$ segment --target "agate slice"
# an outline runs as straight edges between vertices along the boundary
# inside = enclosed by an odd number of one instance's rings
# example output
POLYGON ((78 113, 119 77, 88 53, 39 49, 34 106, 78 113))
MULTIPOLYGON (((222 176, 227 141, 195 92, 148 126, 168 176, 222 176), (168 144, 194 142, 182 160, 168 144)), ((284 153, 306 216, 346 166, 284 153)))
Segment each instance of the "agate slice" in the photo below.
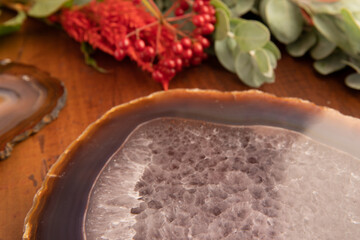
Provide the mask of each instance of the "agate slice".
POLYGON ((66 150, 50 170, 42 187, 35 197, 33 206, 26 219, 23 239, 247 239, 358 239, 360 235, 360 120, 342 115, 338 112, 296 99, 280 98, 257 91, 223 93, 215 91, 185 90, 173 90, 152 95, 114 108, 93 124, 66 150))
POLYGON ((0 160, 9 157, 13 147, 17 143, 25 139, 32 134, 38 132, 42 127, 50 122, 57 117, 58 113, 65 103, 66 97, 65 89, 62 83, 48 74, 39 70, 34 67, 17 63, 13 63, 7 60, 0 61, 0 160))

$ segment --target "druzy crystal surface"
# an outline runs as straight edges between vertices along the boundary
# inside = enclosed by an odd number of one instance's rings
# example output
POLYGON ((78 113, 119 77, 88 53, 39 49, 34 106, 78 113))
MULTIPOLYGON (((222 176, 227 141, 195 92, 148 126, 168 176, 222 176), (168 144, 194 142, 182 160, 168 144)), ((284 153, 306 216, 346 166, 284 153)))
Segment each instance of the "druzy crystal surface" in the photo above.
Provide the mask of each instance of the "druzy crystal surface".
POLYGON ((170 239, 205 239, 214 240, 281 239, 301 240, 308 239, 331 240, 340 239, 355 240, 360 238, 360 160, 349 155, 319 143, 301 134, 284 129, 264 126, 230 126, 191 120, 165 118, 151 121, 139 126, 108 161, 92 188, 84 221, 84 236, 88 239, 133 239, 137 240, 170 239))

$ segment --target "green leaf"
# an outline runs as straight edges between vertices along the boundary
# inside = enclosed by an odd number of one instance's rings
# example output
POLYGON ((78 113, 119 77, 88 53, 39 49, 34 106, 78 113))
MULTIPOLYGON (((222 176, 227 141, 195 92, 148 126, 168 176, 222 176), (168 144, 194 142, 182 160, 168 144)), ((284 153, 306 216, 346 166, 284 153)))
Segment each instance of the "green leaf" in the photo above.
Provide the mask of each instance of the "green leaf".
POLYGON ((235 39, 239 45, 241 51, 247 52, 253 50, 261 48, 270 40, 270 34, 268 30, 264 25, 257 21, 252 20, 248 20, 241 23, 236 27, 234 32, 235 36, 235 39))
POLYGON ((341 12, 342 18, 343 16, 344 26, 344 30, 346 34, 348 40, 356 54, 360 53, 360 27, 357 23, 352 14, 348 9, 342 9, 341 12))
POLYGON ((279 41, 283 43, 288 44, 296 40, 300 35, 302 31, 303 19, 300 10, 292 1, 288 0, 268 0, 265 6, 265 19, 269 26, 273 34, 279 41))
POLYGON ((332 2, 326 1, 313 1, 315 0, 307 1, 301 1, 297 0, 296 3, 300 6, 306 9, 309 9, 312 13, 316 14, 320 14, 320 13, 333 15, 338 14, 340 13, 341 9, 351 9, 352 12, 359 12, 360 10, 360 0, 344 0, 330 1, 332 2))
MULTIPOLYGON (((233 53, 234 52, 233 49, 229 48, 229 41, 234 41, 234 40, 230 38, 225 38, 227 39, 220 40, 216 40, 215 43, 215 53, 219 61, 224 68, 231 72, 235 72, 235 70, 234 61, 235 61, 233 53)), ((235 45, 236 47, 236 42, 235 45)))
POLYGON ((257 51, 256 49, 253 55, 250 53, 252 56, 260 72, 266 77, 270 77, 274 75, 273 69, 271 65, 271 62, 269 57, 264 49, 258 49, 257 51))
POLYGON ((279 60, 281 57, 281 53, 277 46, 272 42, 270 41, 266 43, 264 47, 264 49, 266 49, 270 51, 274 56, 277 59, 275 60, 279 60))
POLYGON ((255 0, 223 0, 223 1, 230 9, 234 16, 240 16, 250 11, 252 8, 255 2, 255 0))
POLYGON ((62 7, 68 0, 35 0, 34 3, 28 12, 28 15, 32 17, 41 18, 47 17, 48 16, 54 13, 62 7))
POLYGON ((233 31, 234 31, 237 26, 242 23, 246 21, 247 20, 245 20, 241 18, 230 18, 230 30, 233 31))
POLYGON ((315 62, 314 64, 314 68, 320 73, 324 75, 326 75, 334 72, 340 70, 346 66, 345 62, 344 64, 344 59, 346 58, 345 54, 339 50, 336 50, 336 51, 326 58, 315 62))
POLYGON ((347 37, 344 32, 339 26, 341 24, 340 20, 334 17, 334 16, 322 14, 318 14, 313 16, 313 18, 314 24, 318 31, 330 41, 332 42, 338 46, 346 52, 351 55, 354 52, 352 48, 347 39, 347 37))
POLYGON ((210 4, 214 6, 216 10, 219 9, 225 10, 224 11, 229 18, 230 18, 232 13, 231 12, 229 8, 228 8, 226 4, 225 4, 220 0, 211 0, 210 3, 210 4))
POLYGON ((273 52, 272 52, 269 50, 265 48, 264 49, 264 50, 268 57, 270 61, 271 66, 273 69, 277 67, 277 61, 276 57, 273 52))
POLYGON ((6 35, 19 30, 26 19, 26 15, 23 11, 19 11, 15 17, 8 20, 0 25, 0 36, 6 35))
POLYGON ((289 44, 286 47, 289 54, 294 57, 300 57, 304 55, 311 47, 315 45, 316 41, 316 36, 314 32, 312 31, 308 31, 310 32, 306 32, 299 37, 296 41, 289 44))
POLYGON ((102 73, 104 73, 109 72, 106 69, 99 67, 95 59, 94 59, 90 56, 93 52, 94 51, 92 47, 88 43, 84 42, 82 42, 81 45, 81 52, 83 53, 85 62, 88 65, 94 68, 98 71, 102 73))
POLYGON ((317 41, 316 45, 312 48, 310 53, 311 53, 312 58, 316 59, 314 60, 319 60, 324 58, 328 56, 335 50, 336 46, 336 45, 325 38, 322 34, 318 33, 317 34, 317 41))
POLYGON ((360 73, 360 61, 359 59, 351 58, 348 60, 343 61, 346 65, 351 67, 352 68, 358 73, 360 73))
POLYGON ((360 90, 360 74, 358 73, 354 73, 346 77, 345 82, 346 85, 351 88, 358 90, 360 90))
POLYGON ((216 23, 215 40, 221 40, 227 37, 227 35, 230 29, 229 17, 226 15, 225 11, 221 9, 217 9, 216 12, 216 19, 217 19, 216 23))
POLYGON ((263 83, 268 82, 270 83, 274 81, 274 75, 271 77, 267 77, 262 74, 259 70, 252 56, 248 53, 240 52, 236 57, 235 62, 235 66, 236 72, 239 78, 247 85, 251 87, 260 87, 263 83))

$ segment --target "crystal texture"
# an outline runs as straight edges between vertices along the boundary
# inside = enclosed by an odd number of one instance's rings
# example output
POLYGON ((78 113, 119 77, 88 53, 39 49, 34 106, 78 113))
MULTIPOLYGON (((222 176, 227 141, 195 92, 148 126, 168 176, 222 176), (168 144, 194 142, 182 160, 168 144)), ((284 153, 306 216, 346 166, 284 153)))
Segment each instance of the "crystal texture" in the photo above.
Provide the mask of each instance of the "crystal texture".
POLYGON ((242 240, 253 239, 302 240, 306 239, 335 240, 341 239, 356 240, 360 238, 360 160, 349 155, 319 143, 299 133, 279 128, 263 126, 230 126, 191 120, 163 118, 154 120, 139 126, 109 160, 98 177, 89 196, 87 211, 84 220, 84 236, 88 239, 124 239, 146 240, 161 239, 242 240))

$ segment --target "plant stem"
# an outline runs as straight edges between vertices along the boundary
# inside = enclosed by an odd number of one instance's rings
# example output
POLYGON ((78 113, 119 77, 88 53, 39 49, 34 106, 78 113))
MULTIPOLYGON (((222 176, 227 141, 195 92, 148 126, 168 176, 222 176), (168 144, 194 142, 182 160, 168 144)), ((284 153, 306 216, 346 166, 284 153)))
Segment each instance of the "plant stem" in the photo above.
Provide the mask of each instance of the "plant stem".
POLYGON ((192 17, 194 15, 193 13, 189 13, 181 16, 173 17, 166 18, 167 21, 170 22, 177 21, 192 17))
POLYGON ((157 7, 155 3, 154 4, 153 0, 141 0, 144 5, 153 15, 159 19, 163 18, 162 17, 162 15, 160 11, 157 7))
POLYGON ((183 37, 189 37, 188 35, 176 28, 166 21, 163 21, 164 26, 165 26, 176 33, 183 37))
POLYGON ((155 21, 151 23, 148 24, 136 29, 133 31, 127 34, 126 37, 129 37, 133 35, 138 33, 143 30, 150 27, 155 26, 158 24, 159 24, 159 20, 158 20, 156 21, 155 21))
POLYGON ((177 7, 178 3, 177 1, 174 1, 172 5, 164 14, 164 18, 165 18, 177 7))

